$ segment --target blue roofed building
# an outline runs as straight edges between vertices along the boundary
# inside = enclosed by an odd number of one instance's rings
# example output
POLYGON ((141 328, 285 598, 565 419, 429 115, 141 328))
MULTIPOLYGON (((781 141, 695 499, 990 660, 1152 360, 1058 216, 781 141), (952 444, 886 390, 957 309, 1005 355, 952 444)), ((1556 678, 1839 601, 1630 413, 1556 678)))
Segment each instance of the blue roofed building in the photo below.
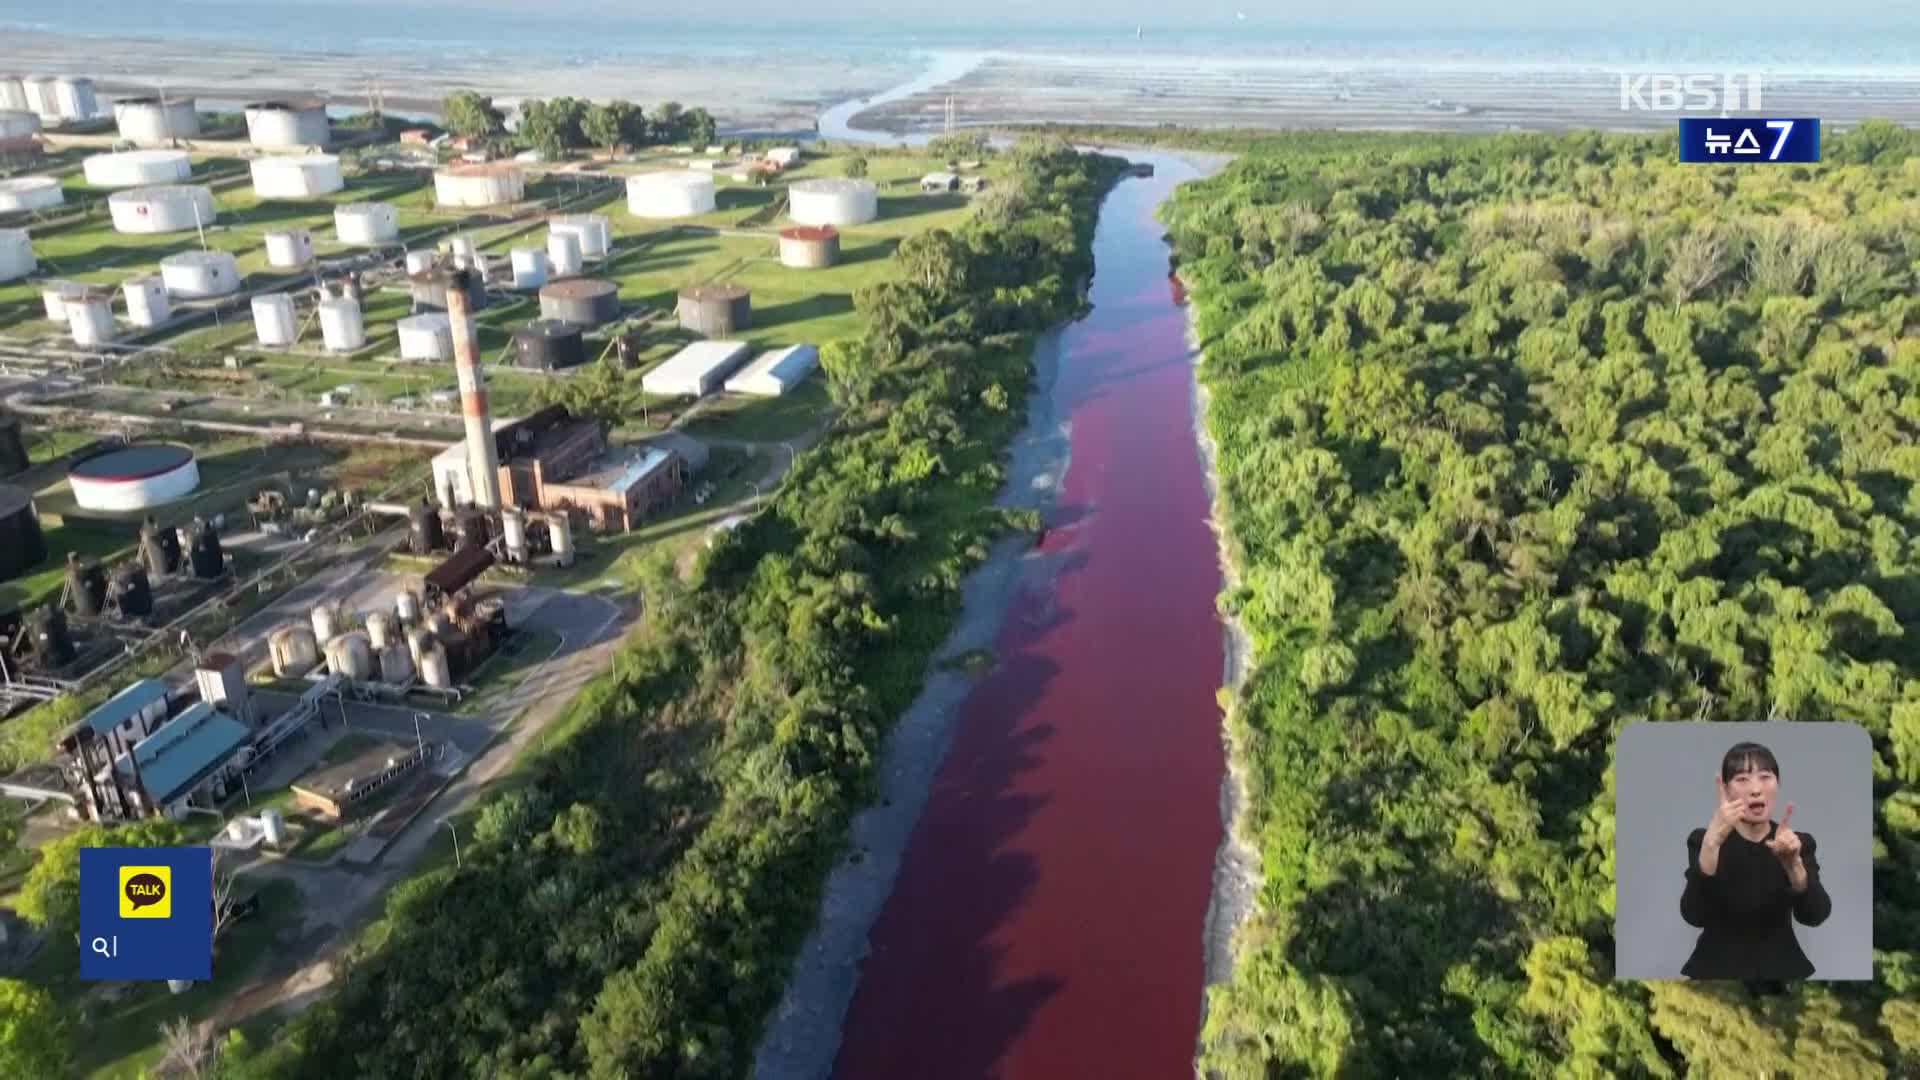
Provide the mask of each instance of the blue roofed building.
POLYGON ((183 816, 189 806, 212 806, 227 795, 227 783, 235 777, 251 738, 251 728, 245 723, 203 701, 188 708, 113 762, 114 777, 100 776, 101 781, 116 780, 133 794, 136 814, 151 814, 157 810, 176 818, 183 816))

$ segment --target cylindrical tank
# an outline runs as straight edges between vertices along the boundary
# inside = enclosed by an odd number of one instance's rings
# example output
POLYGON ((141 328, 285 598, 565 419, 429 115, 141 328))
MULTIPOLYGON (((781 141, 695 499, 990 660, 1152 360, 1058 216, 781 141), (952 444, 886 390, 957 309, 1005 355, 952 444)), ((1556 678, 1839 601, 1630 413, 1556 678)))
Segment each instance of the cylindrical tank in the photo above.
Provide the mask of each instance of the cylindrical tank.
POLYGON ((549 283, 539 291, 541 314, 543 319, 564 321, 578 326, 595 327, 619 318, 620 306, 617 285, 609 281, 585 278, 576 278, 549 283))
POLYGON ((146 569, 135 562, 119 567, 114 576, 114 592, 117 597, 121 613, 128 618, 140 618, 150 614, 153 609, 152 591, 146 569))
POLYGON ((93 80, 85 77, 59 76, 52 81, 52 102, 58 118, 64 121, 70 121, 90 119, 100 112, 93 80))
POLYGON ((428 686, 438 689, 447 689, 452 687, 451 673, 444 647, 435 639, 424 649, 419 661, 419 672, 421 680, 428 686))
POLYGON ((313 632, 309 628, 295 624, 275 631, 270 638, 270 654, 275 675, 283 678, 304 676, 319 663, 319 654, 313 632))
POLYGON ((52 177, 28 176, 0 180, 0 214, 19 213, 47 209, 62 205, 64 201, 64 190, 59 180, 52 177))
POLYGON ((8 74, 0 74, 0 109, 15 110, 30 110, 29 100, 22 85, 20 77, 8 74))
POLYGON ((824 225, 845 226, 871 222, 877 215, 877 188, 871 181, 851 178, 818 178, 798 181, 788 187, 789 215, 797 224, 819 226, 824 225))
POLYGON ((563 568, 572 566, 574 559, 574 549, 571 519, 569 514, 564 510, 548 514, 548 523, 550 543, 558 565, 563 568))
POLYGON ((399 227, 397 210, 389 203, 349 203, 337 207, 334 212, 336 233, 340 243, 364 246, 373 246, 394 242, 398 236, 399 227))
POLYGON ((255 195, 264 200, 297 200, 310 199, 342 190, 345 185, 340 159, 334 155, 317 154, 311 155, 264 157, 253 160, 249 167, 255 195))
POLYGON ((108 579, 105 569, 96 561, 81 561, 77 556, 69 554, 66 570, 66 589, 68 604, 76 614, 89 617, 98 615, 104 607, 108 590, 108 579))
POLYGON ((265 234, 266 252, 269 266, 278 269, 290 269, 303 267, 311 263, 314 257, 311 233, 307 229, 296 228, 270 231, 265 234))
POLYGON ((333 604, 324 602, 314 606, 309 614, 313 635, 317 641, 331 641, 343 627, 338 611, 333 604))
POLYGON ((503 544, 510 560, 525 563, 528 551, 525 515, 517 509, 510 507, 501 512, 503 544))
POLYGON ((395 602, 395 616, 403 626, 408 626, 414 623, 419 619, 420 607, 420 601, 417 593, 410 589, 405 589, 396 595, 395 602))
POLYGON ((49 603, 34 610, 27 618, 28 631, 36 659, 44 666, 56 667, 74 660, 75 651, 64 613, 57 605, 49 603))
POLYGON ((164 257, 160 263, 161 275, 170 297, 192 299, 225 296, 238 291, 241 280, 235 256, 223 251, 187 251, 164 257))
POLYGON ((626 188, 628 210, 633 216, 649 219, 668 219, 694 216, 712 212, 716 205, 715 183, 711 174, 692 172, 648 172, 628 177, 626 188))
POLYGON ((817 226, 794 226, 781 230, 779 237, 780 260, 785 267, 800 269, 813 269, 829 267, 838 263, 840 255, 840 233, 831 225, 817 226))
POLYGON ((70 297, 64 303, 74 344, 85 347, 109 344, 115 337, 111 293, 94 292, 82 297, 70 297))
POLYGON ((279 810, 268 807, 260 812, 259 819, 265 842, 272 847, 283 847, 288 840, 283 816, 279 810))
POLYGON ((323 103, 300 101, 296 102, 258 102, 245 105, 244 112, 249 141, 255 146, 265 148, 286 148, 298 146, 326 146, 330 141, 330 123, 323 103))
POLYGON ((348 298, 336 297, 321 301, 318 306, 324 345, 328 351, 346 352, 355 350, 365 345, 365 334, 363 318, 359 304, 348 298))
POLYGON ((27 109, 0 108, 0 139, 24 139, 36 134, 43 128, 39 116, 27 109))
POLYGON ((134 150, 91 155, 83 160, 83 173, 87 185, 102 188, 135 188, 144 186, 169 185, 190 179, 192 170, 191 158, 186 152, 174 150, 134 150))
POLYGON ((137 188, 116 192, 108 197, 109 212, 115 231, 126 234, 158 234, 192 230, 216 222, 218 214, 211 190, 201 185, 172 185, 137 188))
POLYGON ((548 254, 543 248, 516 248, 511 250, 510 257, 514 287, 520 289, 539 288, 547 283, 549 275, 548 254))
POLYGON ((454 269, 466 269, 475 268, 481 258, 477 244, 472 235, 463 233, 455 235, 448 240, 448 253, 454 269))
POLYGON ((13 281, 33 273, 37 268, 37 260, 27 231, 23 229, 0 228, 0 282, 13 281))
POLYGON ((405 638, 408 649, 417 669, 421 666, 421 662, 426 652, 435 642, 434 633, 422 624, 411 627, 406 633, 405 638))
POLYGON ((400 354, 403 359, 433 361, 451 360, 453 354, 451 321, 447 314, 440 312, 430 312, 402 318, 396 322, 400 354))
POLYGON ((710 338, 725 338, 750 328, 752 324, 750 290, 741 285, 720 284, 693 287, 681 290, 678 296, 678 316, 681 327, 710 338))
POLYGON ((394 685, 406 685, 412 681, 415 669, 407 643, 396 640, 376 650, 379 663, 380 677, 383 682, 394 685))
POLYGON ((406 273, 410 276, 432 271, 435 267, 437 253, 430 249, 418 249, 406 252, 405 265, 406 273))
POLYGON ((289 347, 295 342, 297 332, 294 303, 292 297, 284 293, 272 293, 254 297, 251 301, 251 308, 255 324, 257 341, 263 347, 289 347))
POLYGON ((180 571, 181 550, 176 530, 161 528, 155 518, 149 516, 142 525, 140 536, 140 551, 152 577, 169 577, 180 571))
POLYGON ((11 579, 26 574, 47 558, 47 548, 31 492, 21 487, 0 485, 0 580, 11 579))
MULTIPOLYGON (((12 475, 30 468, 31 461, 22 436, 21 418, 0 408, 0 476, 12 475)), ((0 578, 11 576, 0 570, 0 578)))
POLYGON ((81 283, 66 281, 49 281, 41 286, 41 296, 47 319, 65 325, 68 321, 67 305, 69 301, 78 301, 92 294, 93 288, 81 283))
POLYGON ((586 362, 587 358, 582 329, 570 323, 556 320, 538 320, 515 332, 514 339, 518 366, 525 368, 540 370, 559 370, 574 367, 586 362))
POLYGON ((477 508, 467 507, 456 512, 455 519, 457 541, 455 546, 460 550, 483 547, 491 537, 491 529, 487 515, 477 508))
POLYGON ((415 555, 425 555, 444 547, 444 536, 437 512, 424 505, 416 505, 409 510, 409 547, 415 555))
POLYGON ((350 631, 336 636, 327 643, 326 650, 327 661, 332 672, 345 678, 358 681, 364 681, 373 678, 373 652, 366 634, 359 631, 350 631))
POLYGON ((561 278, 579 274, 583 266, 583 255, 577 234, 556 232, 549 235, 547 246, 552 278, 561 278))
POLYGON ((517 202, 525 196, 525 174, 518 166, 504 163, 454 165, 434 173, 435 202, 442 207, 485 207, 517 202))
POLYGON ((165 143, 174 139, 195 137, 200 134, 200 123, 195 100, 191 98, 162 98, 150 96, 119 99, 112 104, 119 138, 138 143, 165 143))
POLYGON ((188 560, 195 578, 204 580, 219 578, 225 571, 224 555, 217 528, 206 522, 196 519, 195 526, 192 531, 193 541, 188 552, 188 560))
POLYGON ((561 234, 572 234, 578 238, 580 254, 585 258, 604 259, 611 251, 611 234, 607 218, 601 214, 557 215, 549 220, 550 235, 561 234))
POLYGON ((445 610, 433 611, 427 616, 426 627, 434 637, 439 638, 454 633, 454 620, 445 610))
POLYGON ((369 613, 366 620, 366 629, 370 644, 376 650, 383 649, 397 639, 393 617, 385 612, 377 610, 369 613))
POLYGON ((122 290, 129 320, 133 325, 140 327, 153 327, 165 322, 171 314, 170 303, 164 279, 154 274, 128 280, 123 284, 122 290))

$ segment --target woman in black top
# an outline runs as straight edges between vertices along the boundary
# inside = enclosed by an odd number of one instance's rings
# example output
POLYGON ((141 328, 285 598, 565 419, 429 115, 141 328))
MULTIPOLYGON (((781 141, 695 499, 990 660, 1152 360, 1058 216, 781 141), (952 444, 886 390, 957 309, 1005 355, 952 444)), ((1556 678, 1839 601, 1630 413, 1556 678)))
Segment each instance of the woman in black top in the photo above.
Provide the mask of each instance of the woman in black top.
POLYGON ((1798 944, 1792 925, 1794 918, 1809 926, 1819 926, 1831 913, 1831 901, 1820 883, 1814 837, 1788 828, 1794 805, 1788 803, 1777 825, 1771 818, 1781 774, 1773 754, 1761 744, 1742 742, 1726 752, 1718 778, 1719 806, 1707 829, 1695 829, 1688 838, 1688 866, 1680 913, 1687 923, 1703 929, 1681 973, 1692 979, 1792 980, 1809 978, 1815 969, 1798 944))

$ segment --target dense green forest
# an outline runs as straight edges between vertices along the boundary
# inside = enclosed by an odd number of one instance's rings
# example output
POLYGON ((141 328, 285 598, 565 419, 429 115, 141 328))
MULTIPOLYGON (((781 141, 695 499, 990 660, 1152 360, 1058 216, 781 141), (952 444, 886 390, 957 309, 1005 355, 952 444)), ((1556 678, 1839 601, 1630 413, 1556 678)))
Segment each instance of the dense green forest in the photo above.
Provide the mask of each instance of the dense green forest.
POLYGON ((1920 422, 1920 136, 1877 122, 1828 140, 1826 163, 1808 167, 1679 166, 1672 136, 1308 137, 1266 139, 1215 178, 1182 188, 1163 211, 1194 306, 1238 584, 1223 601, 1251 634, 1255 661, 1228 723, 1250 787, 1247 824, 1266 876, 1232 981, 1211 994, 1202 1061, 1228 1076, 1920 1075, 1920 422), (1613 736, 1632 721, 1769 719, 1861 723, 1874 741, 1876 982, 1816 984, 1767 1000, 1722 983, 1611 983, 1613 736))
POLYGON ((489 796, 459 867, 440 867, 393 892, 384 919, 355 951, 338 992, 292 1023, 246 1070, 271 1077, 735 1077, 746 1073, 765 1017, 777 1001, 853 812, 873 797, 877 755, 888 726, 918 691, 926 665, 957 612, 958 586, 999 534, 1034 522, 995 508, 1006 448, 1023 421, 1032 336, 1080 309, 1099 198, 1120 172, 1116 159, 1079 155, 1059 142, 1027 141, 1012 151, 1016 173, 963 229, 908 238, 894 255, 899 274, 855 297, 867 335, 828 347, 823 358, 841 412, 827 440, 801 458, 773 504, 707 551, 690 582, 661 569, 647 591, 646 627, 576 702, 513 790, 489 796))

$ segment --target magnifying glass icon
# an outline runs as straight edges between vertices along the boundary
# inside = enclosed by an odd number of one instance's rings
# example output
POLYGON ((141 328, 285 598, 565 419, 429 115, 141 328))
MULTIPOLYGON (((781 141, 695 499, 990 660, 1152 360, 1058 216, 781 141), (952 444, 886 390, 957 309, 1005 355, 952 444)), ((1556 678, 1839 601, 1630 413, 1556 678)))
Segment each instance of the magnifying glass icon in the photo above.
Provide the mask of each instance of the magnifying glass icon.
POLYGON ((110 958, 115 954, 109 950, 108 938, 102 937, 95 937, 91 943, 91 948, 94 953, 101 956, 110 958))

